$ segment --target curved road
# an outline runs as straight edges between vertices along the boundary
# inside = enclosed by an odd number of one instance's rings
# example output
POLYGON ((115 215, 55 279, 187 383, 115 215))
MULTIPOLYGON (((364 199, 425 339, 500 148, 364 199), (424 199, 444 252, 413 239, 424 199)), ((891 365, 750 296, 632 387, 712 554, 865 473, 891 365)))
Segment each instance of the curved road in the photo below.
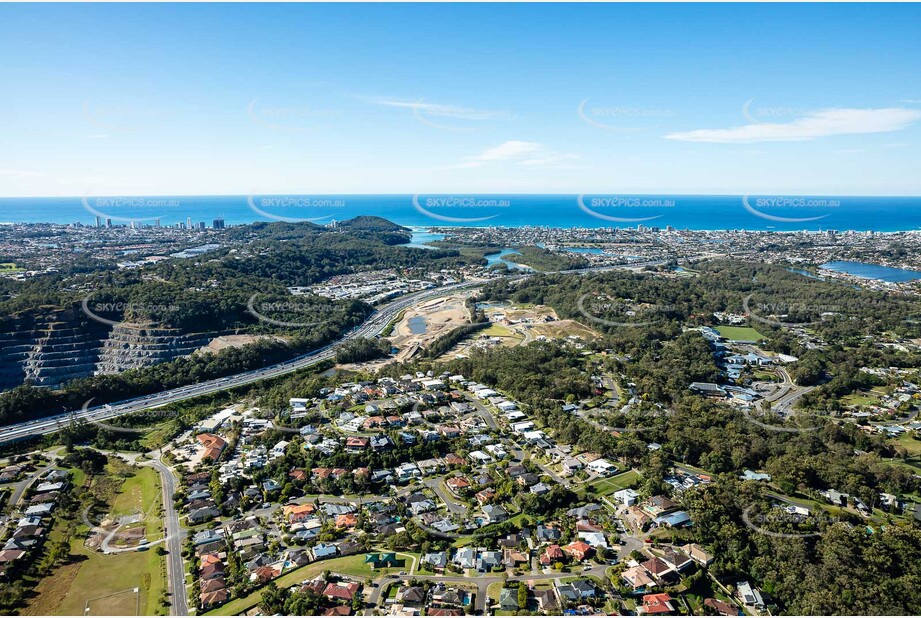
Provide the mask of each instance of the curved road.
MULTIPOLYGON (((462 289, 482 286, 492 280, 459 283, 407 295, 388 304, 373 312, 366 321, 348 333, 338 341, 294 359, 259 369, 144 396, 113 404, 83 409, 4 427, 0 433, 0 443, 19 440, 60 431, 76 420, 99 421, 108 420, 123 415, 160 407, 173 403, 226 390, 294 372, 333 358, 338 347, 351 339, 376 336, 382 333, 390 322, 411 305, 438 297, 452 294, 462 289)), ((617 265, 564 271, 544 274, 591 274, 623 268, 628 265, 617 265)), ((524 279, 534 275, 518 273, 504 277, 510 280, 524 279)), ((663 263, 657 260, 638 264, 630 264, 629 268, 663 263)))
POLYGON ((456 284, 411 294, 392 302, 371 314, 365 322, 348 333, 339 341, 291 360, 260 369, 182 387, 113 404, 90 408, 5 427, 0 435, 0 442, 8 442, 59 431, 76 420, 99 421, 111 419, 123 415, 154 408, 196 397, 226 390, 294 372, 333 358, 337 348, 352 339, 379 335, 396 316, 410 305, 436 297, 451 294, 461 289, 483 285, 481 281, 456 284))

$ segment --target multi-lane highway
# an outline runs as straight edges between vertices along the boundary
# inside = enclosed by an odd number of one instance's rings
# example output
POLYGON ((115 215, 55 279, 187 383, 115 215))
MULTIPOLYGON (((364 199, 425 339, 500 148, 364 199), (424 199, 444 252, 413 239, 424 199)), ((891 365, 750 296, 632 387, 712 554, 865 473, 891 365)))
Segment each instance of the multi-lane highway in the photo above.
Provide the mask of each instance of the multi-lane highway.
MULTIPOLYGON (((373 312, 366 321, 348 333, 338 341, 294 359, 256 370, 186 386, 103 406, 87 407, 70 412, 0 428, 0 443, 18 440, 60 431, 76 420, 95 422, 103 421, 127 414, 153 409, 177 402, 222 391, 290 373, 333 358, 338 347, 351 339, 376 336, 384 331, 389 323, 405 309, 420 302, 454 293, 460 290, 481 286, 487 281, 473 281, 444 286, 407 295, 388 304, 373 312)), ((664 264, 662 260, 652 260, 647 262, 562 271, 558 274, 588 274, 623 268, 633 269, 641 267, 664 264)), ((511 280, 528 278, 533 275, 516 273, 505 277, 511 280)))
POLYGON ((86 407, 80 410, 2 428, 0 432, 0 442, 7 442, 60 431, 76 419, 97 422, 229 389, 290 373, 333 358, 338 347, 345 342, 356 338, 376 336, 384 331, 389 323, 405 309, 415 304, 438 297, 455 293, 460 290, 480 286, 483 281, 454 284, 411 294, 390 303, 372 313, 366 321, 349 332, 339 341, 294 359, 256 370, 186 386, 113 404, 94 407, 86 407))

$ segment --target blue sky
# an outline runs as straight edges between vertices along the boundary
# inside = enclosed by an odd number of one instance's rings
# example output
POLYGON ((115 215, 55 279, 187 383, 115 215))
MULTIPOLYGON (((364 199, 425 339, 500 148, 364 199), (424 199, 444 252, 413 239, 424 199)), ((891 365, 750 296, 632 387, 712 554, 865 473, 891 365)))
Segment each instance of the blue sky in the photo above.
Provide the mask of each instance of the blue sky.
POLYGON ((6 5, 0 6, 0 86, 0 196, 298 193, 688 193, 711 194, 788 193, 823 195, 921 195, 921 7, 914 5, 419 5, 6 5))

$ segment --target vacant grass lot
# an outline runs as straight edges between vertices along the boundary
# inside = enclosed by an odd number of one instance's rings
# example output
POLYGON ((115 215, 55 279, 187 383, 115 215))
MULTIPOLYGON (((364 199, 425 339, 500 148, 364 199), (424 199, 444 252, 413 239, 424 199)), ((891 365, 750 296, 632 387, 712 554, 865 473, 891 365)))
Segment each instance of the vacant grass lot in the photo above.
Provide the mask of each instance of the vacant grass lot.
POLYGON ((856 391, 858 392, 851 393, 841 398, 842 404, 850 406, 862 406, 875 405, 879 403, 879 395, 881 394, 874 391, 856 391))
POLYGON ((158 473, 153 468, 141 468, 135 475, 125 480, 118 494, 113 501, 111 512, 114 517, 141 513, 145 514, 146 531, 147 539, 152 540, 162 538, 162 527, 159 513, 161 498, 158 473))
POLYGON ((86 607, 86 615, 91 616, 102 616, 137 615, 139 610, 139 591, 135 588, 130 588, 122 592, 108 595, 88 601, 86 607))
POLYGON ((921 441, 914 438, 910 432, 900 435, 895 441, 895 443, 906 450, 911 456, 916 457, 921 455, 921 441))
MULTIPOLYGON (((141 615, 164 614, 160 601, 166 588, 164 559, 153 550, 105 555, 85 547, 84 542, 88 528, 80 523, 70 543, 71 562, 56 569, 54 573, 40 581, 35 588, 37 595, 23 614, 30 615, 85 615, 88 601, 91 616, 110 609, 114 602, 118 607, 117 614, 134 615, 139 607, 141 615), (132 591, 138 589, 137 595, 132 591)), ((160 495, 159 478, 154 470, 143 468, 125 479, 110 501, 110 511, 122 514, 132 513, 147 506, 154 509, 158 508, 160 495)), ((159 522, 155 510, 153 519, 156 535, 161 536, 159 522)), ((74 482, 82 486, 81 481, 75 473, 74 482)), ((98 477, 91 482, 96 483, 104 480, 98 477)))

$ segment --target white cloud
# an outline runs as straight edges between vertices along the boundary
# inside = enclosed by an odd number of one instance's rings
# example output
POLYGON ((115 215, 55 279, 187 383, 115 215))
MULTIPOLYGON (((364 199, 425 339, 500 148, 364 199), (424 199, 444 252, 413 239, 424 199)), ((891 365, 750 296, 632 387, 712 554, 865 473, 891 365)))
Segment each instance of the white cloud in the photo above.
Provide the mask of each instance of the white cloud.
POLYGON ((540 153, 543 149, 541 143, 512 140, 503 143, 498 146, 488 149, 474 158, 481 161, 492 161, 518 159, 540 153))
POLYGON ((463 162, 450 166, 446 169, 461 169, 478 168, 488 164, 500 162, 509 162, 521 166, 536 167, 553 165, 578 158, 577 155, 557 152, 549 149, 540 143, 515 140, 510 140, 499 145, 488 149, 477 155, 466 158, 463 162))
POLYGON ((380 105, 405 109, 410 109, 418 113, 423 113, 429 116, 447 118, 478 121, 489 120, 508 116, 508 112, 486 110, 434 103, 428 103, 423 100, 413 101, 408 101, 392 99, 374 99, 373 102, 380 105))
POLYGON ((564 153, 550 152, 543 156, 531 159, 522 160, 519 164, 523 166, 544 166, 556 164, 577 159, 579 155, 564 153))
POLYGON ((898 131, 906 128, 921 117, 921 111, 903 108, 859 109, 847 109, 841 108, 814 111, 789 123, 756 123, 725 129, 704 129, 667 134, 665 139, 693 142, 726 143, 743 143, 781 141, 801 141, 840 135, 868 134, 898 131))

